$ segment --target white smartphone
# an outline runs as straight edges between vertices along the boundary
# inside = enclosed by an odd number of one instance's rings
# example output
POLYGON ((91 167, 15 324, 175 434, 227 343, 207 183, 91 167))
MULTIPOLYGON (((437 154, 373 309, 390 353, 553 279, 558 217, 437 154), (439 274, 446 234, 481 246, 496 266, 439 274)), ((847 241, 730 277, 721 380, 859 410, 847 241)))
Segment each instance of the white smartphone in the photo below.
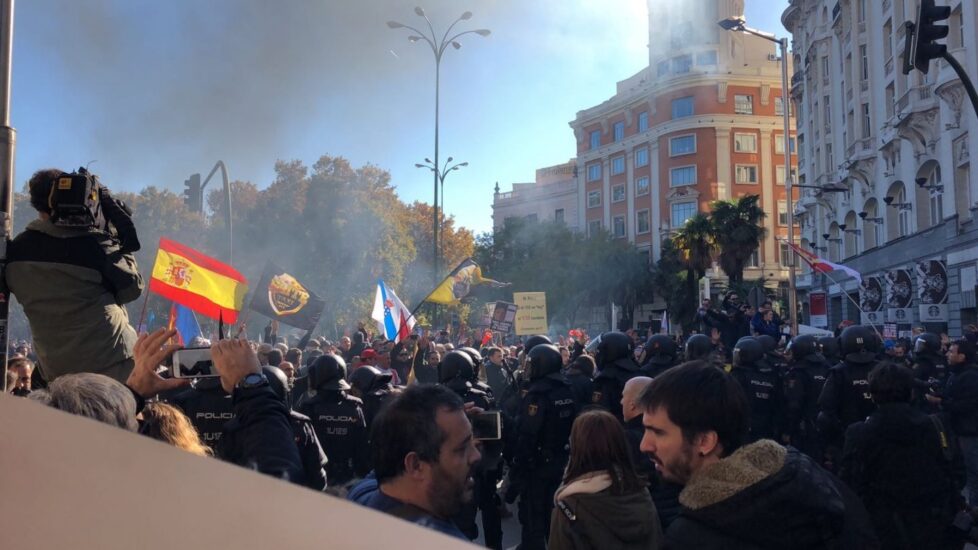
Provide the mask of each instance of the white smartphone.
POLYGON ((210 348, 190 348, 177 350, 173 355, 173 361, 172 372, 174 378, 208 378, 219 377, 219 375, 213 367, 210 348))
POLYGON ((499 440, 502 438, 501 427, 501 417, 499 411, 483 412, 470 418, 473 431, 473 437, 477 440, 483 441, 488 440, 499 440))

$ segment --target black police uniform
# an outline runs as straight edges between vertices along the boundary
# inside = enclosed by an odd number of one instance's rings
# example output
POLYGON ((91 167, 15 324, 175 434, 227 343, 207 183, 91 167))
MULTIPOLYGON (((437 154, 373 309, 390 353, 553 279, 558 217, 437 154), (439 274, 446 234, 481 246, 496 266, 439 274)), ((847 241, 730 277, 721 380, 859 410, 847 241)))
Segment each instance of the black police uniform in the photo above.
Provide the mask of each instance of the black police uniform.
POLYGON ((545 541, 549 534, 554 492, 559 486, 569 455, 569 435, 578 410, 570 384, 560 372, 562 361, 559 351, 552 344, 540 344, 530 351, 529 358, 530 382, 522 402, 516 424, 516 442, 511 464, 511 490, 520 489, 521 550, 537 550, 546 548, 545 541), (534 365, 535 358, 540 364, 534 365))
POLYGON ((312 424, 329 461, 326 468, 328 484, 333 487, 343 485, 355 478, 365 476, 370 468, 367 426, 362 407, 362 401, 339 390, 317 390, 314 395, 303 402, 300 411, 311 419, 312 424))
POLYGON ((818 399, 826 382, 829 366, 825 359, 818 351, 818 344, 812 336, 800 336, 795 338, 789 346, 792 356, 784 382, 786 422, 786 431, 791 445, 805 453, 819 463, 823 463, 823 441, 816 427, 818 412, 818 399))
POLYGON ((225 424, 234 418, 233 405, 231 396, 224 392, 218 379, 200 379, 196 381, 194 386, 172 397, 169 402, 182 410, 196 430, 204 444, 215 450, 224 431, 225 424))
POLYGON ((623 389, 628 380, 642 374, 639 367, 632 357, 632 339, 621 332, 609 332, 600 336, 596 345, 597 349, 596 362, 599 373, 594 379, 591 403, 609 411, 621 422, 623 418, 621 402, 623 389))
POLYGON ((772 439, 780 442, 783 418, 783 398, 780 378, 775 370, 767 363, 762 361, 763 353, 759 342, 750 337, 744 337, 736 345, 733 352, 734 364, 730 374, 741 385, 747 397, 750 408, 750 417, 751 421, 749 442, 761 439, 772 439), (746 353, 749 345, 751 354, 746 353))
POLYGON ((393 376, 389 373, 382 373, 376 367, 365 365, 356 369, 351 375, 350 384, 357 390, 362 401, 363 409, 368 431, 374 419, 394 395, 391 383, 393 376))
MULTIPOLYGON (((306 486, 318 491, 324 490, 327 486, 326 468, 328 461, 310 418, 289 408, 289 419, 294 438, 304 470, 306 486)), ((261 367, 271 388, 282 404, 288 407, 289 395, 289 390, 287 378, 282 370, 273 366, 261 367)), ((231 430, 236 423, 232 421, 226 426, 226 430, 231 430)))

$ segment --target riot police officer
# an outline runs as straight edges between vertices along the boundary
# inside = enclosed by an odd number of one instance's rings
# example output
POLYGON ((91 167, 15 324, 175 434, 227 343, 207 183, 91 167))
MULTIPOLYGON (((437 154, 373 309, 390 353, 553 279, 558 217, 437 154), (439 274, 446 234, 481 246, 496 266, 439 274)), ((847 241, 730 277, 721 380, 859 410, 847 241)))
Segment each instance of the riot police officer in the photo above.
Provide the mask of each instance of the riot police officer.
MULTIPOLYGON (((482 451, 482 459, 473 474, 475 484, 473 500, 463 505, 454 519, 457 526, 471 540, 478 538, 478 528, 475 523, 477 511, 481 510, 486 546, 490 548, 502 548, 502 530, 498 496, 496 492, 496 484, 501 475, 502 440, 483 441, 482 451)), ((487 412, 493 411, 496 407, 493 397, 472 384, 476 376, 475 365, 471 354, 462 349, 447 353, 439 365, 439 383, 447 387, 460 396, 465 403, 471 403, 487 412)))
POLYGON ((346 393, 351 388, 346 379, 346 365, 341 356, 330 354, 320 356, 309 368, 308 376, 311 395, 303 401, 299 411, 311 419, 317 435, 329 461, 326 467, 328 486, 335 487, 343 485, 355 478, 365 476, 370 468, 367 426, 361 400, 346 393))
POLYGON ((777 350, 778 342, 775 338, 769 335, 763 334, 755 337, 761 345, 764 352, 764 357, 763 361, 767 363, 779 376, 786 372, 787 366, 785 359, 777 350))
POLYGON ((782 430, 783 409, 781 384, 778 374, 769 363, 765 361, 763 345, 755 338, 747 336, 740 339, 736 344, 732 353, 733 363, 731 374, 739 383, 747 396, 750 407, 750 441, 756 441, 760 439, 771 439, 779 441, 782 430))
POLYGON ((553 496, 560 483, 569 455, 569 437, 577 411, 577 406, 569 383, 561 373, 562 358, 558 349, 551 344, 538 344, 528 353, 527 370, 529 384, 516 421, 516 442, 510 470, 510 487, 506 499, 512 503, 518 490, 521 502, 519 513, 522 528, 520 549, 525 550, 541 550, 546 548, 545 540, 549 533, 553 496))
POLYGON ((863 325, 855 325, 845 328, 839 338, 839 350, 842 358, 842 362, 830 368, 823 390, 818 400, 819 414, 817 418, 818 426, 825 440, 827 447, 826 451, 833 467, 837 464, 843 444, 845 429, 854 422, 865 420, 876 408, 871 398, 868 379, 869 373, 876 364, 882 344, 872 327, 863 325))
POLYGON ((787 442, 821 463, 823 459, 822 453, 823 445, 816 427, 816 421, 818 413, 818 399, 824 386, 827 377, 829 366, 819 351, 817 340, 813 335, 800 335, 791 340, 786 351, 788 358, 788 369, 784 382, 787 442))
POLYGON ((704 360, 708 361, 712 360, 715 349, 712 342, 709 337, 703 334, 696 334, 689 337, 686 342, 684 352, 684 361, 704 360))
POLYGON ((672 338, 663 334, 656 334, 649 338, 645 346, 646 363, 641 367, 642 375, 654 378, 677 364, 678 354, 678 347, 672 338))
MULTIPOLYGON (((303 466, 306 479, 306 486, 318 491, 324 490, 327 486, 326 468, 327 458, 311 421, 309 417, 290 409, 290 424, 303 466)), ((282 370, 274 366, 263 366, 262 370, 269 382, 269 386, 274 392, 280 401, 288 407, 289 397, 289 389, 288 378, 282 370)), ((226 432, 233 432, 233 426, 237 420, 232 420, 226 427, 226 432)))
POLYGON ((630 379, 641 374, 639 366, 634 361, 632 351, 632 338, 620 332, 607 332, 600 336, 593 346, 596 350, 595 362, 599 372, 593 383, 592 405, 597 405, 611 412, 620 422, 623 418, 621 403, 622 391, 626 382, 630 379))
POLYGON ((485 394, 493 401, 496 397, 493 390, 487 383, 482 381, 483 376, 482 371, 484 359, 479 351, 471 347, 466 346, 458 349, 460 351, 468 355, 472 361, 473 367, 471 377, 469 381, 473 388, 477 389, 485 394))
POLYGON ((203 443, 215 451, 224 429, 224 425, 235 417, 232 399, 222 388, 220 378, 195 378, 192 386, 172 397, 170 402, 182 410, 197 431, 203 443))
POLYGON ((353 372, 350 377, 351 393, 363 401, 363 410, 368 430, 374 419, 386 403, 394 394, 394 389, 392 385, 393 375, 389 373, 383 373, 373 365, 362 365, 353 372))
POLYGON ((826 363, 831 367, 839 363, 841 359, 839 352, 839 341, 837 337, 833 336, 823 336, 816 339, 821 353, 825 359, 826 363))
POLYGON ((939 336, 930 332, 920 334, 914 339, 912 371, 917 382, 917 390, 913 399, 920 407, 929 412, 938 412, 937 407, 927 403, 923 396, 926 392, 939 397, 945 384, 947 376, 946 360, 942 353, 942 344, 939 336))

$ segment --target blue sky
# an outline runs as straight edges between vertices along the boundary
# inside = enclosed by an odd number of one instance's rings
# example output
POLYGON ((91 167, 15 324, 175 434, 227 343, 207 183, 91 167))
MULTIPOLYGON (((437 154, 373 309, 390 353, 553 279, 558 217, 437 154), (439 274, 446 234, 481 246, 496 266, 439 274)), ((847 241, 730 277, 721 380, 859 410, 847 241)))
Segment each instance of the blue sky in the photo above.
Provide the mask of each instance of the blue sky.
MULTIPOLYGON (((616 83, 648 65, 646 0, 174 0, 30 0, 16 5, 12 113, 12 124, 18 131, 16 166, 18 189, 34 170, 50 166, 71 169, 95 159, 91 167, 111 189, 133 190, 152 184, 181 193, 183 180, 192 172, 207 173, 218 159, 225 160, 232 178, 252 181, 261 188, 271 183, 275 159, 300 159, 310 165, 322 154, 341 155, 358 165, 371 163, 390 170, 399 194, 406 201, 432 199, 431 175, 413 166, 433 153, 434 57, 423 43, 409 44, 406 32, 386 28, 387 19, 423 26, 413 7, 421 4, 439 30, 467 9, 475 15, 459 29, 490 28, 490 37, 465 36, 460 50, 448 49, 442 62, 441 154, 470 164, 446 179, 447 210, 478 233, 489 229, 494 183, 507 190, 513 182, 532 181, 536 168, 567 161, 576 151, 569 123, 577 112, 611 97, 616 83)), ((788 0, 746 0, 748 24, 784 36, 780 18, 788 0)))

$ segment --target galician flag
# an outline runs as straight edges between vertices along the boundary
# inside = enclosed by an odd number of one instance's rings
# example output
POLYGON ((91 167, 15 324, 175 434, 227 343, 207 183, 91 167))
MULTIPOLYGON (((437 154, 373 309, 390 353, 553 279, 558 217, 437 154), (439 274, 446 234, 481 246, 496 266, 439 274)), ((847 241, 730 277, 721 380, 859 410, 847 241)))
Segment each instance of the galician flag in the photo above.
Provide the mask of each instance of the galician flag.
POLYGON ((823 273, 830 273, 837 270, 844 272, 861 283, 862 279, 861 274, 855 270, 846 266, 828 261, 808 251, 793 243, 786 240, 781 240, 786 244, 814 270, 823 273))
POLYGON ((388 339, 396 343, 408 339, 415 324, 415 320, 410 311, 400 300, 381 278, 378 283, 372 315, 372 319, 376 321, 379 329, 388 339))

